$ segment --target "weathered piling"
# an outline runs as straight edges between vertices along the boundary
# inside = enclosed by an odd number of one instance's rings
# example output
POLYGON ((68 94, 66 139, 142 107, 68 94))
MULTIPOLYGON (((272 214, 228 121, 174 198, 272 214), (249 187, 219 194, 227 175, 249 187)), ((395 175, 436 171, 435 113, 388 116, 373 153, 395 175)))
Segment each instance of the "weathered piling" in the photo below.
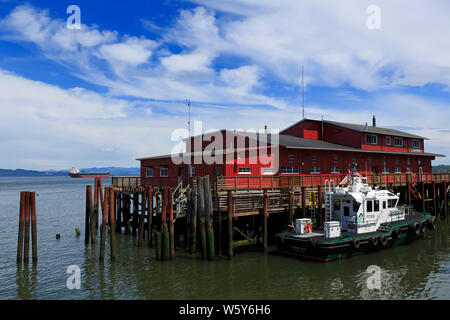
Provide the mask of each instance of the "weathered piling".
POLYGON ((162 241, 161 232, 157 230, 155 230, 155 234, 156 250, 156 259, 158 260, 162 260, 162 241))
POLYGON ((38 259, 37 248, 37 235, 36 214, 36 207, 35 196, 35 192, 31 192, 30 194, 31 214, 32 244, 32 259, 34 264, 37 263, 38 259))
POLYGON ((115 231, 116 233, 115 226, 115 193, 113 188, 109 188, 109 200, 110 228, 110 249, 111 261, 115 261, 116 257, 115 242, 115 231))
POLYGON ((116 232, 117 232, 121 233, 122 227, 122 194, 120 193, 118 193, 116 199, 116 232))
POLYGON ((151 247, 152 245, 152 229, 153 209, 153 195, 152 188, 150 185, 147 190, 148 202, 148 246, 151 247))
POLYGON ((169 259, 170 252, 169 235, 167 223, 167 216, 168 194, 168 187, 164 187, 163 191, 162 204, 161 225, 162 250, 162 260, 169 259))
POLYGON ((146 210, 147 200, 147 186, 142 196, 141 211, 141 213, 139 223, 138 245, 138 247, 141 247, 145 237, 144 236, 145 231, 144 228, 144 223, 146 210))
POLYGON ((193 207, 192 216, 192 220, 191 243, 190 252, 194 254, 197 250, 197 226, 198 206, 198 194, 197 190, 193 189, 192 190, 192 209, 193 207))
POLYGON ((215 257, 215 243, 213 223, 213 206, 211 189, 209 176, 206 176, 203 180, 204 189, 205 195, 205 212, 207 232, 208 248, 208 259, 213 260, 215 257))
POLYGON ((175 243, 174 226, 173 205, 173 189, 169 187, 168 194, 169 215, 169 228, 170 248, 170 259, 173 259, 175 256, 175 243))
POLYGON ((186 196, 187 198, 186 220, 186 237, 185 241, 186 245, 186 251, 189 252, 191 251, 191 246, 192 216, 193 207, 192 198, 192 189, 188 188, 186 196))
POLYGON ((104 257, 106 240, 106 227, 108 211, 108 202, 109 194, 108 189, 110 188, 105 188, 105 192, 103 201, 102 206, 102 223, 100 233, 101 234, 100 251, 99 261, 102 262, 104 261, 104 257))
POLYGON ((27 264, 29 263, 29 249, 30 229, 30 193, 26 191, 25 198, 25 228, 24 249, 24 263, 27 264))
POLYGON ((206 228, 205 205, 205 194, 204 189, 203 178, 199 178, 197 186, 198 200, 197 198, 198 208, 198 213, 200 221, 200 237, 201 255, 202 259, 206 259, 207 255, 207 251, 206 228))
POLYGON ((447 185, 447 182, 444 182, 444 214, 447 218, 448 212, 448 204, 449 190, 450 186, 447 185))
POLYGON ((291 190, 289 190, 289 225, 293 226, 294 216, 294 192, 291 190))
POLYGON ((264 193, 264 200, 263 219, 263 247, 264 251, 267 251, 268 229, 267 223, 268 213, 268 194, 266 190, 264 193))
POLYGON ((137 193, 133 193, 133 206, 132 225, 132 235, 135 236, 137 235, 138 225, 138 208, 139 198, 138 200, 139 194, 137 193))
POLYGON ((90 218, 91 220, 91 212, 92 192, 92 188, 90 185, 86 186, 86 200, 85 219, 85 244, 88 245, 89 243, 89 239, 91 231, 90 218))
POLYGON ((19 223, 18 237, 17 256, 17 263, 21 263, 23 258, 24 236, 25 211, 25 192, 21 192, 20 197, 20 202, 19 223))
POLYGON ((231 259, 233 255, 233 223, 232 219, 233 219, 232 195, 232 191, 230 189, 228 192, 228 214, 227 218, 228 222, 228 258, 231 259))

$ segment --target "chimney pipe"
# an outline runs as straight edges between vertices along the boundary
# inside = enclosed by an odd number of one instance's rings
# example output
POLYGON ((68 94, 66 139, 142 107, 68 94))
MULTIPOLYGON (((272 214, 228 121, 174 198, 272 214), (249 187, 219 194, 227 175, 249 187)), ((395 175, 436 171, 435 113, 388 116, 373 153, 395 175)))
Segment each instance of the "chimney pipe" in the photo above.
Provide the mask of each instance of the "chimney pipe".
POLYGON ((374 114, 373 119, 373 127, 376 127, 376 117, 374 114))
POLYGON ((267 134, 267 125, 264 126, 265 134, 267 134))

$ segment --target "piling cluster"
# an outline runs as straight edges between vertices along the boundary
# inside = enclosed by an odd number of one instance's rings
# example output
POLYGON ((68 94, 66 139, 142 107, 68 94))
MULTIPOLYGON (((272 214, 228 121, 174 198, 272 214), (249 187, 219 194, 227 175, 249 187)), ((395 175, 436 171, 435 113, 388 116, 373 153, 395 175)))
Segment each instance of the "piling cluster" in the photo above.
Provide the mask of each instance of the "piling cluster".
POLYGON ((36 196, 35 192, 21 192, 20 197, 20 209, 19 224, 18 237, 17 260, 18 265, 19 263, 29 264, 30 231, 31 226, 32 242, 32 260, 33 264, 36 264, 38 260, 37 247, 37 238, 36 215, 36 203, 35 198, 36 196))

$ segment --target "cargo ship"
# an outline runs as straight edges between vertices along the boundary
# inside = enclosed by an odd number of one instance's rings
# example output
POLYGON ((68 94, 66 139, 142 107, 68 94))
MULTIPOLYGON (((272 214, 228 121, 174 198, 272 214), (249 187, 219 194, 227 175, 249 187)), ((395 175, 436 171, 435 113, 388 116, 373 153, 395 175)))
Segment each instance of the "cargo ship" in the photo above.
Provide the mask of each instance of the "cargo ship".
POLYGON ((277 234, 276 239, 279 252, 308 259, 323 261, 332 261, 389 248, 402 244, 408 243, 422 236, 427 229, 435 230, 435 217, 426 212, 415 212, 411 207, 398 205, 400 194, 395 194, 388 190, 372 189, 369 185, 362 183, 362 177, 351 177, 349 186, 332 188, 331 183, 327 182, 328 190, 325 194, 326 221, 323 230, 313 230, 311 218, 296 219, 295 230, 287 231, 277 234))
POLYGON ((109 176, 109 172, 81 172, 80 170, 76 168, 72 168, 70 171, 69 176, 72 178, 108 178, 109 176))

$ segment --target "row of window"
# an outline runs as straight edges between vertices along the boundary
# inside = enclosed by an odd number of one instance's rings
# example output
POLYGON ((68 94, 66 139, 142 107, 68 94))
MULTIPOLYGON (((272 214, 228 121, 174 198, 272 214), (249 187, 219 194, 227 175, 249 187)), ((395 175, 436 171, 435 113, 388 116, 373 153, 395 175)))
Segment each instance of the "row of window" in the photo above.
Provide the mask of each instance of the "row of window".
MULTIPOLYGON (((295 162, 295 158, 294 155, 288 155, 289 163, 293 163, 295 162)), ((317 164, 317 157, 314 155, 311 156, 312 162, 313 164, 317 164)), ((335 154, 331 157, 333 157, 333 162, 336 163, 338 162, 338 155, 335 154)), ((372 158, 370 155, 367 159, 367 163, 370 164, 372 164, 372 158)), ((397 156, 395 159, 395 163, 396 165, 400 164, 400 160, 397 156)), ((387 164, 387 158, 385 157, 384 156, 383 161, 384 166, 388 165, 387 164)), ((408 158, 406 159, 407 165, 411 165, 411 158, 408 158)), ((356 163, 356 157, 354 156, 352 156, 352 163, 356 163)), ((421 165, 421 161, 419 160, 418 159, 418 164, 421 165)))
MULTIPOLYGON (((386 136, 385 144, 388 146, 392 145, 396 147, 403 147, 404 145, 403 138, 398 137, 394 137, 392 142, 392 138, 390 136, 386 136)), ((378 136, 373 134, 367 134, 366 137, 366 143, 368 144, 377 145, 378 143, 378 136)), ((412 148, 415 149, 419 149, 421 148, 420 144, 420 140, 412 140, 412 148)))
MULTIPOLYGON (((372 212, 376 212, 380 211, 380 200, 367 200, 366 203, 367 212, 369 213, 372 212)), ((384 209, 391 208, 395 208, 397 203, 397 199, 388 199, 384 201, 381 201, 383 210, 384 209)), ((341 211, 341 200, 336 198, 333 202, 333 209, 337 211, 341 211)), ((360 207, 361 203, 356 201, 352 201, 353 203, 353 212, 358 212, 358 211, 360 207)), ((347 216, 349 215, 348 205, 343 208, 348 210, 344 210, 344 215, 347 216)), ((343 204, 344 203, 350 204, 351 200, 342 200, 343 204)))
MULTIPOLYGON (((160 168, 160 177, 168 177, 168 168, 160 168)), ((153 177, 153 169, 146 169, 146 177, 153 177)))

